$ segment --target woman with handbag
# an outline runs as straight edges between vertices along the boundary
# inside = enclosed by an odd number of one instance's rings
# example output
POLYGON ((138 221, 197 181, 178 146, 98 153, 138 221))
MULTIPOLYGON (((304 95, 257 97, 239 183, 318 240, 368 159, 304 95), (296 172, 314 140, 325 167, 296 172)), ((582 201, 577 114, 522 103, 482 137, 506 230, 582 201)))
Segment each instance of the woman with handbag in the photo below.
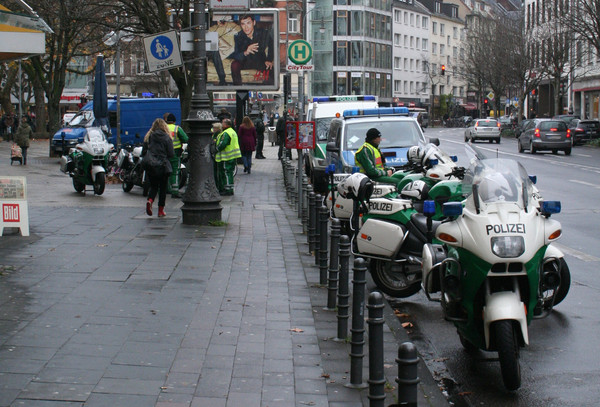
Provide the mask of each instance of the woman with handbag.
POLYGON ((143 160, 143 166, 149 178, 150 186, 146 208, 146 212, 148 216, 152 216, 152 206, 155 198, 158 192, 158 217, 162 217, 166 216, 164 209, 166 201, 166 196, 169 177, 172 171, 172 167, 169 160, 175 155, 167 124, 163 119, 158 118, 154 122, 144 139, 142 154, 143 160))

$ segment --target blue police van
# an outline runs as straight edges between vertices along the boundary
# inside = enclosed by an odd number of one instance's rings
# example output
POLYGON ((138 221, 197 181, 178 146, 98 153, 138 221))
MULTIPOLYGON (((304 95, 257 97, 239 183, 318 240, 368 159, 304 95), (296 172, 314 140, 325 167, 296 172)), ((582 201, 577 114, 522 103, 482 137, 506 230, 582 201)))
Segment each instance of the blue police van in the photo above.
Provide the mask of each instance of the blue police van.
MULTIPOLYGON (((156 118, 162 118, 165 113, 173 113, 177 120, 177 124, 181 124, 181 106, 178 98, 136 98, 128 99, 120 99, 120 118, 121 144, 139 145, 143 142, 143 138, 156 118)), ((56 155, 67 154, 70 148, 74 147, 83 138, 88 127, 92 127, 94 122, 93 101, 86 104, 69 123, 66 127, 60 129, 53 136, 50 149, 50 155, 56 155), (64 136, 64 152, 63 149, 63 134, 64 136)), ((108 100, 110 132, 109 142, 116 145, 117 133, 117 100, 108 100)))

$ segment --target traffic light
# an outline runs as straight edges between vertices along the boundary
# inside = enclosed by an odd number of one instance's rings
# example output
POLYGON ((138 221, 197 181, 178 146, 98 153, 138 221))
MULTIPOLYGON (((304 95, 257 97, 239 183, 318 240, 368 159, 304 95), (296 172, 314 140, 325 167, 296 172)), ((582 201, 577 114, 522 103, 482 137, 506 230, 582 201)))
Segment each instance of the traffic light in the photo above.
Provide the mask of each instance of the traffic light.
POLYGON ((484 108, 487 109, 488 107, 488 100, 486 97, 484 100, 484 108))
POLYGON ((441 65, 441 75, 445 75, 445 71, 446 69, 445 65, 441 65))

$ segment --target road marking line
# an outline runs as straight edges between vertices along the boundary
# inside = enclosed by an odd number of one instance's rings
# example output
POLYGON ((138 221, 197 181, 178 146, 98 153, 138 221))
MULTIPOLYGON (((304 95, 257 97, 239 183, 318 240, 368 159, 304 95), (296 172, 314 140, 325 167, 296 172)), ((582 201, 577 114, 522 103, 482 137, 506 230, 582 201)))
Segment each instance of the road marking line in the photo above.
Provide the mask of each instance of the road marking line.
POLYGON ((600 258, 596 257, 568 247, 557 243, 552 243, 553 245, 566 254, 570 255, 579 259, 585 262, 596 262, 600 261, 600 258))
POLYGON ((577 183, 583 185, 598 189, 600 189, 600 185, 589 183, 584 181, 576 180, 568 180, 571 182, 577 183))

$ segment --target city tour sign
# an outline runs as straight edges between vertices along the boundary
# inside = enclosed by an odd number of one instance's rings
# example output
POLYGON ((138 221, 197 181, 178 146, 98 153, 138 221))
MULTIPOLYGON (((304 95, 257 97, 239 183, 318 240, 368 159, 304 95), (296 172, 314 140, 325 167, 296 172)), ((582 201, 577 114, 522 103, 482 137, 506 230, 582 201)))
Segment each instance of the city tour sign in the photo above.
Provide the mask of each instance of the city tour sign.
POLYGON ((310 64, 312 57, 312 48, 310 44, 304 40, 300 39, 294 41, 289 45, 288 50, 288 58, 287 71, 293 72, 297 72, 310 71, 314 70, 314 65, 310 64))

